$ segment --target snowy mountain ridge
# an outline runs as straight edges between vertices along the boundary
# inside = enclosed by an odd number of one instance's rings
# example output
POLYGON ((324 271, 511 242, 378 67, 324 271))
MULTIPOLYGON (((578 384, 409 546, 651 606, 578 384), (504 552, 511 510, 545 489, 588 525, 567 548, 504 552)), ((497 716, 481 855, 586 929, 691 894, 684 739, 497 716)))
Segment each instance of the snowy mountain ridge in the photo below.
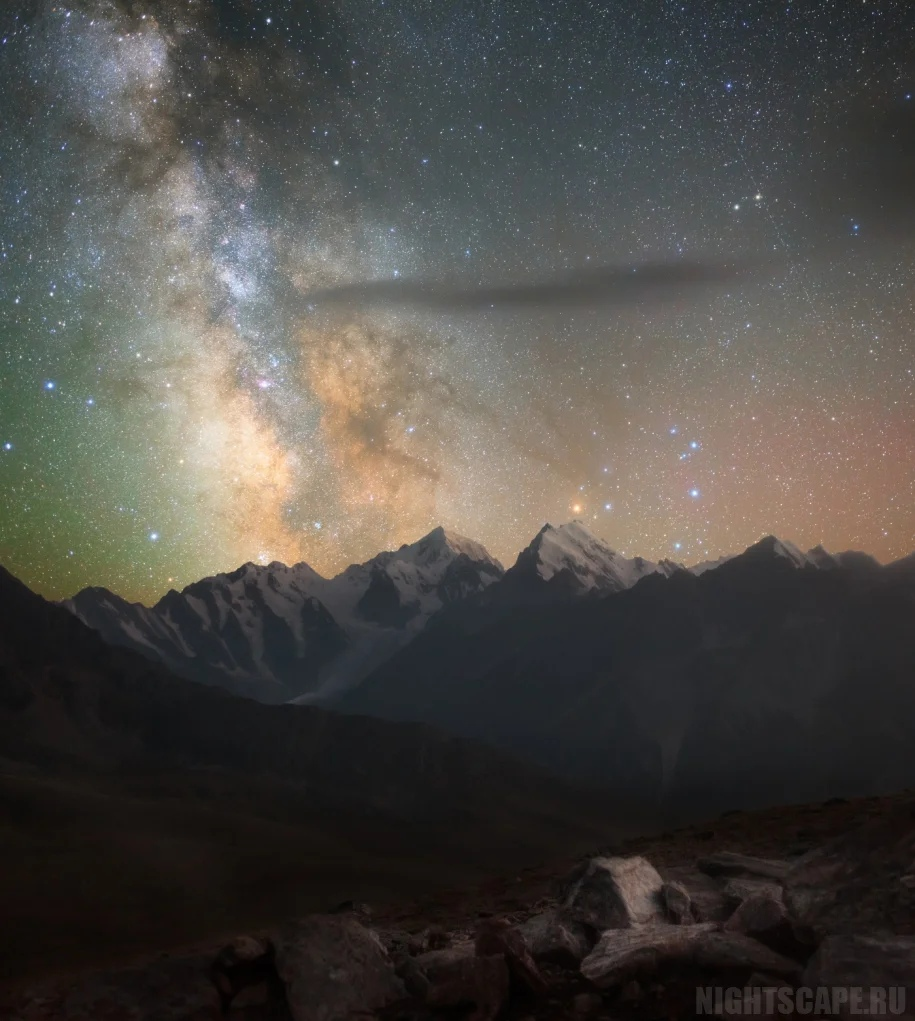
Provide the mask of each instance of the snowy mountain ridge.
POLYGON ((560 579, 580 593, 595 593, 607 594, 629 588, 647 575, 658 573, 668 576, 681 567, 668 561, 654 563, 639 557, 628 559, 614 550, 605 541, 595 536, 579 519, 559 526, 546 524, 519 557, 512 571, 536 576, 548 582, 560 579))
POLYGON ((438 527, 415 543, 376 556, 364 564, 353 565, 334 578, 325 579, 304 562, 289 566, 276 562, 264 566, 247 563, 232 572, 204 578, 180 591, 169 591, 152 608, 128 602, 102 588, 85 589, 63 604, 111 643, 127 646, 161 661, 180 674, 213 683, 269 701, 282 701, 312 691, 326 682, 336 686, 353 682, 422 628, 430 616, 449 603, 479 591, 503 577, 503 567, 478 543, 438 527))
MULTIPOLYGON (((668 560, 653 562, 640 557, 626 558, 577 520, 559 525, 545 524, 508 571, 480 543, 438 527, 416 542, 349 567, 333 578, 324 578, 304 562, 288 566, 276 561, 265 566, 248 563, 231 572, 202 579, 179 592, 171 590, 152 607, 131 603, 102 588, 87 588, 63 604, 112 644, 131 647, 183 676, 268 701, 311 701, 351 688, 423 630, 432 615, 487 590, 502 598, 602 597, 631 588, 648 575, 667 577, 686 570, 697 576, 738 558, 729 557, 688 568, 668 560)), ((829 554, 819 546, 805 553, 793 544, 769 535, 737 557, 763 557, 801 570, 876 565, 876 561, 860 553, 829 554)))

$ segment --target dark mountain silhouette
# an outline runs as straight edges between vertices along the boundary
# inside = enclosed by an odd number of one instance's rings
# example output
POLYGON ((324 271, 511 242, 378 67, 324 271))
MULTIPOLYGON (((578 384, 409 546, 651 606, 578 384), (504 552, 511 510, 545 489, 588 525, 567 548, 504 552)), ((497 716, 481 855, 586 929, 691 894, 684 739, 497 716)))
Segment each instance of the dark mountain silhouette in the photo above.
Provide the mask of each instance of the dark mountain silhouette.
POLYGON ((425 721, 490 743, 572 778, 600 783, 681 816, 806 799, 890 791, 915 783, 915 570, 904 561, 884 568, 863 554, 806 553, 771 537, 712 569, 648 574, 630 589, 600 598, 570 600, 565 585, 537 600, 509 598, 507 581, 439 614, 415 640, 335 703, 340 709, 392 719, 425 721))
POLYGON ((597 842, 622 825, 624 816, 600 793, 576 789, 495 751, 423 726, 343 716, 312 707, 266 705, 178 678, 129 650, 111 647, 65 608, 46 602, 0 568, 0 803, 5 821, 0 850, 0 895, 7 924, 0 942, 0 958, 24 966, 24 959, 75 962, 106 950, 113 954, 180 941, 334 903, 334 898, 401 896, 597 842))

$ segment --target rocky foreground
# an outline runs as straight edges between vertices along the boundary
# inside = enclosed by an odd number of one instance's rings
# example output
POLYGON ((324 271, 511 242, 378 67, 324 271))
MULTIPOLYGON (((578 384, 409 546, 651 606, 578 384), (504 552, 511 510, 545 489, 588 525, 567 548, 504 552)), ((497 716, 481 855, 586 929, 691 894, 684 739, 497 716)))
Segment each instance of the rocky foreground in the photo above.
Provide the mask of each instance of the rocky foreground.
POLYGON ((56 982, 0 997, 0 1015, 15 1021, 243 1021, 437 1021, 669 1019, 697 1016, 697 987, 740 988, 717 1012, 792 1015, 792 998, 753 1000, 754 991, 855 987, 865 990, 864 1004, 833 999, 809 1013, 860 1017, 915 1016, 915 795, 834 807, 825 813, 848 828, 823 842, 822 808, 787 810, 795 825, 781 827, 782 856, 744 853, 754 830, 763 849, 774 841, 764 814, 719 827, 737 836, 743 852, 713 843, 722 833, 697 828, 614 849, 577 863, 568 873, 544 885, 545 872, 500 885, 438 902, 437 911, 414 908, 373 913, 366 905, 347 903, 330 912, 297 919, 268 932, 240 936, 226 945, 162 957, 131 968, 56 982), (873 988, 895 992, 888 1004, 868 998, 873 988))

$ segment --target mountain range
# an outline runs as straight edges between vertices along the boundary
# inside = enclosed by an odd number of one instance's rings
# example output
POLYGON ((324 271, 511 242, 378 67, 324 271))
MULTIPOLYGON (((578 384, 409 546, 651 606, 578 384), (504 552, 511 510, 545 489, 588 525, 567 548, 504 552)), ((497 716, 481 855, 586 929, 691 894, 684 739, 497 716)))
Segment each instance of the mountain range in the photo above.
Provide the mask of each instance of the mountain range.
POLYGON ((64 605, 112 644, 131 648, 165 665, 176 674, 275 704, 321 689, 335 690, 353 685, 422 629, 429 618, 443 607, 478 592, 502 578, 505 570, 481 545, 437 528, 419 541, 350 567, 332 579, 325 579, 303 562, 290 567, 277 562, 264 566, 249 563, 232 572, 203 579, 178 592, 171 590, 152 607, 131 603, 103 588, 86 588, 64 605))
MULTIPOLYGON (((202 579, 179 592, 172 590, 151 607, 129 602, 103 588, 87 588, 63 604, 110 643, 134 649, 179 675, 269 703, 326 701, 354 688, 423 631, 430 619, 450 608, 478 598, 486 605, 519 607, 572 599, 604 597, 630 588, 646 577, 687 572, 700 576, 733 558, 687 567, 665 559, 657 563, 638 557, 627 559, 593 534, 578 520, 556 527, 546 524, 507 571, 478 543, 438 527, 417 542, 351 567, 326 580, 306 564, 246 564, 230 573, 202 579)), ((772 539, 773 554, 798 567, 878 566, 873 559, 858 553, 829 554, 820 547, 805 553, 787 542, 772 539)))
POLYGON ((333 700, 336 709, 400 720, 421 720, 494 745, 577 781, 598 782, 671 814, 687 816, 839 795, 872 794, 915 784, 915 559, 884 566, 863 553, 832 555, 818 548, 806 553, 770 535, 738 556, 690 570, 663 565, 627 569, 626 580, 640 573, 638 582, 588 599, 545 593, 570 565, 540 583, 540 601, 512 599, 504 582, 435 616, 423 632, 357 686, 333 700))
POLYGON ((41 599, 0 567, 0 897, 7 923, 0 937, 0 984, 33 967, 43 970, 148 950, 271 921, 291 913, 324 910, 343 899, 406 897, 598 845, 623 830, 624 811, 602 792, 569 784, 492 749, 422 725, 346 716, 312 706, 266 705, 175 676, 131 650, 111 646, 64 608, 41 599))
POLYGON ((23 945, 69 966, 87 946, 124 950, 124 931, 136 934, 135 947, 167 945, 351 896, 382 897, 467 878, 503 864, 600 844, 609 836, 734 809, 895 791, 915 784, 915 556, 884 566, 865 554, 807 551, 770 536, 732 557, 693 567, 626 558, 576 523, 544 527, 507 571, 478 544, 438 529, 420 541, 324 580, 305 565, 250 566, 197 583, 148 609, 90 589, 65 606, 48 603, 0 569, 0 801, 6 810, 0 872, 11 937, 0 953, 13 961, 23 945))
POLYGON ((507 571, 478 544, 438 529, 421 540, 325 580, 305 565, 247 566, 167 595, 152 609, 128 605, 101 590, 86 590, 67 605, 109 641, 129 645, 179 673, 271 701, 288 700, 391 721, 422 723, 492 746, 567 780, 608 788, 614 797, 638 802, 657 815, 692 817, 713 811, 771 805, 791 796, 813 800, 834 795, 873 794, 915 783, 915 566, 911 558, 884 567, 865 553, 806 550, 770 535, 737 555, 692 567, 621 556, 577 520, 557 527, 545 525, 507 571))

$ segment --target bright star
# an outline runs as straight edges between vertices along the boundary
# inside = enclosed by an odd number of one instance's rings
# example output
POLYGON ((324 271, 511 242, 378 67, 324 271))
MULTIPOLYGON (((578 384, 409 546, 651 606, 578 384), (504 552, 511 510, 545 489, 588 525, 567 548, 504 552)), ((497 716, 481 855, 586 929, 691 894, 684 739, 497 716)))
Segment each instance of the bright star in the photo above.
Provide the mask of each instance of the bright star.
POLYGON ((159 532, 150 532, 149 535, 149 540, 154 542, 159 540, 159 532))
POLYGON ((9 442, 5 442, 3 445, 3 450, 8 452, 12 450, 13 449, 13 445, 9 442))
POLYGON ((698 498, 700 495, 700 491, 696 488, 694 488, 689 491, 689 495, 693 498, 698 498))
POLYGON ((56 386, 55 382, 51 380, 47 380, 44 384, 44 389, 50 391, 54 390, 56 386))

